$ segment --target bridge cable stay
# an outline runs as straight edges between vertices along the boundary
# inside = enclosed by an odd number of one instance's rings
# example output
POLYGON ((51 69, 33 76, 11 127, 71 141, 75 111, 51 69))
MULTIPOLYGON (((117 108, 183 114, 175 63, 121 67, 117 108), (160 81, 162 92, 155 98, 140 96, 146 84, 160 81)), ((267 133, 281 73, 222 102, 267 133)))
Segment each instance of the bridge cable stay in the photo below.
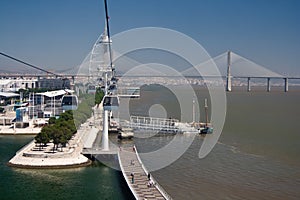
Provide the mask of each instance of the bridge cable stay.
POLYGON ((263 66, 252 61, 233 52, 231 52, 231 58, 232 62, 231 67, 233 71, 233 76, 241 76, 248 77, 246 76, 259 77, 283 77, 282 75, 275 72, 263 66))
POLYGON ((107 0, 104 0, 105 7, 105 11, 106 25, 108 40, 109 56, 110 65, 113 75, 112 73, 112 77, 114 77, 114 73, 112 61, 112 57, 111 42, 110 43, 111 39, 109 25, 109 20, 108 11, 107 4, 107 0))
MULTIPOLYGON (((231 75, 234 77, 283 77, 283 76, 264 67, 252 61, 237 54, 233 52, 231 52, 231 75)), ((217 66, 221 74, 221 76, 226 77, 227 69, 227 52, 225 52, 198 65, 188 69, 182 72, 182 74, 187 76, 195 74, 198 74, 202 76, 216 76, 219 74, 217 74, 210 69, 215 65, 217 66), (200 71, 203 74, 199 74, 200 71), (198 73, 196 69, 198 69, 198 73)))
POLYGON ((43 72, 57 76, 61 76, 59 75, 54 73, 41 68, 33 65, 21 60, 6 54, 2 52, 0 52, 1 55, 13 60, 28 66, 35 69, 39 70, 43 72))

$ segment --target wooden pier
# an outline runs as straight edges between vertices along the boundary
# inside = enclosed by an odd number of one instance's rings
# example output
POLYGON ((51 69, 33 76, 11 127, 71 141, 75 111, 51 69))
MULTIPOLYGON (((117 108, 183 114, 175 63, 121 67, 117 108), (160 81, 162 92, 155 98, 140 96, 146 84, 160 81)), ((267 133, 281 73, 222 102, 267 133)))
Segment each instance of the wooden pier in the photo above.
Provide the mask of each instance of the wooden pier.
POLYGON ((119 150, 118 155, 119 163, 124 177, 129 187, 136 199, 141 200, 147 199, 148 200, 162 200, 166 199, 168 200, 172 199, 163 189, 153 178, 152 175, 150 178, 153 185, 149 186, 148 172, 142 163, 134 146, 130 148, 123 148, 119 150), (134 178, 132 182, 132 173, 134 178))

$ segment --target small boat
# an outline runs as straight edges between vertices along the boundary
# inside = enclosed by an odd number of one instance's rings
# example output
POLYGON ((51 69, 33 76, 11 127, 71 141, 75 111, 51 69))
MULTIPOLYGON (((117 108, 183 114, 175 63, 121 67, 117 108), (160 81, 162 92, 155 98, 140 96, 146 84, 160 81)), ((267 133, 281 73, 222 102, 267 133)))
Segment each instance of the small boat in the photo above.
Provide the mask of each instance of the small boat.
POLYGON ((132 139, 134 137, 134 133, 133 133, 132 129, 128 128, 121 128, 123 129, 119 129, 118 138, 121 139, 132 139))
POLYGON ((213 128, 210 124, 209 126, 208 119, 208 110, 207 99, 205 99, 205 109, 206 121, 204 126, 202 127, 200 127, 199 132, 199 134, 212 134, 213 132, 213 128))
POLYGON ((201 129, 200 130, 200 134, 212 134, 213 132, 213 127, 206 126, 208 127, 205 127, 201 129))
POLYGON ((120 127, 119 129, 119 124, 115 121, 111 120, 109 126, 109 133, 119 133, 120 127))
POLYGON ((158 134, 173 134, 182 133, 178 130, 180 129, 162 129, 158 131, 158 134))

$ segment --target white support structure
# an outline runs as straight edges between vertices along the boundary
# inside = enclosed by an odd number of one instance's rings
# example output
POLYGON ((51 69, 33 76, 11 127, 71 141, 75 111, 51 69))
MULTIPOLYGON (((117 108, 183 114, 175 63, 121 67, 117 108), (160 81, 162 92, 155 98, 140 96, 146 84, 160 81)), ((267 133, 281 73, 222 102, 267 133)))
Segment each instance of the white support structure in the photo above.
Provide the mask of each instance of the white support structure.
POLYGON ((103 126, 102 141, 102 150, 105 151, 109 151, 109 145, 108 130, 108 112, 109 112, 108 110, 104 110, 103 113, 104 117, 103 115, 103 126))
POLYGON ((193 105, 192 110, 192 121, 194 124, 195 120, 195 96, 193 99, 193 103, 192 107, 193 105))
POLYGON ((288 78, 284 78, 284 83, 285 81, 284 86, 284 91, 287 92, 288 92, 289 88, 288 83, 288 78))
POLYGON ((247 84, 247 91, 250 92, 251 90, 250 79, 252 78, 248 77, 247 84))
POLYGON ((109 94, 108 93, 108 79, 107 72, 105 72, 105 95, 109 94))
POLYGON ((231 74, 230 70, 231 62, 231 51, 228 51, 227 54, 227 78, 226 87, 226 91, 231 91, 231 74))
POLYGON ((270 78, 267 78, 267 92, 270 92, 271 91, 270 78))

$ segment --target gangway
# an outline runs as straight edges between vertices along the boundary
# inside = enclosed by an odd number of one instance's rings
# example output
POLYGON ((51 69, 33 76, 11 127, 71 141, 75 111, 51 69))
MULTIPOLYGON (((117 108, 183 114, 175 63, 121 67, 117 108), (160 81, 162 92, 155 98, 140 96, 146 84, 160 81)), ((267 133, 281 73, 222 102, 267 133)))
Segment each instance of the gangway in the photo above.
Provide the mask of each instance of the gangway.
POLYGON ((117 93, 120 98, 140 98, 140 88, 138 87, 121 87, 120 89, 119 87, 117 93))
POLYGON ((169 119, 161 118, 150 117, 140 116, 130 116, 130 120, 128 126, 133 129, 143 130, 147 130, 160 131, 166 133, 175 133, 180 132, 179 127, 178 129, 179 120, 170 118, 169 119))
POLYGON ((158 200, 170 200, 172 199, 168 194, 158 183, 152 176, 150 178, 153 185, 150 186, 149 183, 148 172, 144 166, 136 150, 135 146, 129 147, 120 149, 118 153, 118 158, 120 167, 123 175, 130 189, 137 200, 145 200, 143 199, 151 200, 149 199, 158 200), (132 177, 133 174, 133 179, 132 177))

